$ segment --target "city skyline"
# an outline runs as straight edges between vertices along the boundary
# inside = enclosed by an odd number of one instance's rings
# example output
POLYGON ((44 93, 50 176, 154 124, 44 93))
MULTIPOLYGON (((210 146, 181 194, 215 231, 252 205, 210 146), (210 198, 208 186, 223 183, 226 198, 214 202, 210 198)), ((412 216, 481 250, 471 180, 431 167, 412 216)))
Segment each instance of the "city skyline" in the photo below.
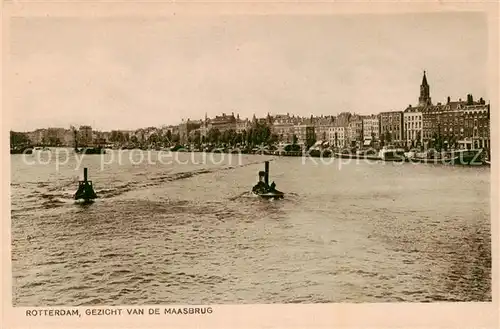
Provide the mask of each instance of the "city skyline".
POLYGON ((187 119, 196 120, 232 112, 246 118, 288 113, 306 117, 312 115, 334 115, 346 111, 366 115, 387 111, 401 111, 410 104, 417 105, 422 73, 426 71, 433 103, 444 102, 449 95, 452 100, 464 99, 469 94, 489 100, 486 75, 487 59, 487 25, 485 16, 469 13, 454 13, 339 17, 315 16, 237 17, 192 19, 176 18, 165 20, 116 20, 14 19, 11 28, 12 98, 11 130, 30 131, 38 128, 90 125, 97 130, 133 130, 150 126, 175 125, 187 119))

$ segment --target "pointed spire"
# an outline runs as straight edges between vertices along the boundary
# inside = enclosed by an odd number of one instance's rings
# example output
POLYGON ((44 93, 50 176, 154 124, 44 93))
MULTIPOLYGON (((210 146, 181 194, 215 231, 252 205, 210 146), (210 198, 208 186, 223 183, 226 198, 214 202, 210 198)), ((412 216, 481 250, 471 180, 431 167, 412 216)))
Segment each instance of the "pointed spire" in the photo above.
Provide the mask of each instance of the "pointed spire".
POLYGON ((424 69, 423 74, 422 85, 424 86, 428 85, 426 77, 426 72, 424 69))

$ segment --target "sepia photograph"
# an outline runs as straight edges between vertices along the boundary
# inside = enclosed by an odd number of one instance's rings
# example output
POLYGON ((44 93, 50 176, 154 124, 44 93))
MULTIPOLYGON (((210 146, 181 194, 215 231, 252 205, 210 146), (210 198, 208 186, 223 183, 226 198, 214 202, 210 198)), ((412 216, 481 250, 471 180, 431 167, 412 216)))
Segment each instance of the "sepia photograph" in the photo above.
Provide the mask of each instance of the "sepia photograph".
POLYGON ((9 186, 10 226, 11 302, 13 307, 90 307, 132 305, 188 305, 184 314, 211 313, 210 305, 272 304, 492 302, 492 237, 491 160, 497 160, 490 118, 492 99, 488 16, 481 12, 456 11, 385 14, 305 15, 174 15, 159 17, 13 17, 9 18, 8 69, 9 130, 10 160, 9 186))

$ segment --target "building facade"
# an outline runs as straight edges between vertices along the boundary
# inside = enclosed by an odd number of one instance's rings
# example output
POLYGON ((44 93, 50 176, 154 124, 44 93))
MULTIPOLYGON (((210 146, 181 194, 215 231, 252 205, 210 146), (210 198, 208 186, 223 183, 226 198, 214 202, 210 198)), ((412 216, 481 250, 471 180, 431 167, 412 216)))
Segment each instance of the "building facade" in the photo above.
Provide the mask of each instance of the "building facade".
POLYGON ((427 107, 423 113, 422 117, 423 127, 423 142, 425 147, 452 148, 490 148, 490 106, 482 98, 477 102, 474 101, 472 95, 467 95, 467 102, 461 99, 452 102, 448 96, 446 104, 439 103, 434 106, 427 107))
POLYGON ((92 143, 93 142, 93 138, 92 127, 90 126, 85 125, 79 127, 78 137, 79 139, 78 143, 83 145, 87 145, 92 143))
POLYGON ((272 133, 277 134, 279 142, 287 143, 291 143, 293 140, 293 136, 295 133, 295 126, 298 122, 297 118, 291 116, 287 113, 286 115, 276 115, 272 117, 272 133))
POLYGON ((362 122, 363 126, 363 140, 366 141, 378 141, 380 138, 380 120, 378 115, 370 115, 372 116, 365 117, 362 122))
POLYGON ((189 142, 189 137, 192 136, 191 132, 195 130, 199 130, 202 125, 202 122, 197 120, 193 120, 187 119, 188 120, 182 122, 179 126, 179 141, 181 144, 185 144, 189 142))
POLYGON ((411 104, 408 108, 403 111, 404 134, 404 138, 406 146, 411 147, 416 147, 423 144, 423 116, 422 112, 424 108, 419 106, 417 107, 412 107, 411 104))
POLYGON ((319 117, 316 117, 312 119, 315 130, 316 138, 318 141, 327 142, 329 141, 329 137, 330 129, 331 128, 335 126, 335 117, 333 116, 323 116, 319 117))
POLYGON ((461 140, 458 141, 462 148, 482 148, 491 149, 490 138, 490 105, 481 100, 476 104, 466 105, 463 111, 463 120, 464 124, 462 128, 463 130, 463 136, 461 140))
POLYGON ((337 126, 329 128, 329 144, 333 147, 338 148, 342 148, 347 146, 347 139, 346 137, 347 133, 347 129, 344 127, 340 127, 337 126))
POLYGON ((361 145, 361 143, 363 139, 363 119, 361 116, 357 115, 351 115, 347 127, 347 134, 348 144, 351 146, 361 145))
POLYGON ((246 119, 240 119, 239 115, 237 115, 236 122, 236 133, 244 133, 242 132, 247 131, 251 128, 251 124, 250 120, 246 119))
POLYGON ((391 144, 389 143, 400 144, 403 142, 403 111, 391 111, 389 112, 384 112, 380 113, 380 139, 384 141, 385 144, 391 144))
POLYGON ((207 128, 208 130, 213 129, 218 129, 221 133, 228 130, 234 130, 236 131, 237 126, 237 122, 236 118, 233 112, 231 115, 227 115, 223 112, 221 116, 216 116, 216 117, 212 119, 208 119, 208 123, 207 128))
POLYGON ((294 126, 294 134, 297 138, 297 142, 298 144, 307 145, 314 143, 314 142, 316 138, 314 125, 310 124, 300 124, 294 126))

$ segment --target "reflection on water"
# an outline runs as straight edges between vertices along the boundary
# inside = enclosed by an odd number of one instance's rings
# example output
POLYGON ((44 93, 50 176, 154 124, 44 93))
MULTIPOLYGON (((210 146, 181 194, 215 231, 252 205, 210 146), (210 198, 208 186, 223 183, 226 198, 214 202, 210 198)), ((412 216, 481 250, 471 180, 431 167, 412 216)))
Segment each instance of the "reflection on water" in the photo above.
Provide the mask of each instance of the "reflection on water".
POLYGON ((271 178, 286 195, 285 199, 275 201, 263 200, 249 193, 267 156, 244 156, 241 163, 149 165, 112 164, 100 171, 99 156, 85 156, 82 166, 86 167, 100 197, 94 204, 76 205, 72 199, 82 169, 75 170, 71 162, 57 170, 54 165, 25 165, 19 156, 11 156, 12 174, 12 231, 13 301, 16 306, 155 304, 266 303, 473 301, 491 301, 491 260, 489 196, 489 168, 478 168, 387 163, 367 164, 316 164, 296 158, 275 158, 271 165, 271 178))

